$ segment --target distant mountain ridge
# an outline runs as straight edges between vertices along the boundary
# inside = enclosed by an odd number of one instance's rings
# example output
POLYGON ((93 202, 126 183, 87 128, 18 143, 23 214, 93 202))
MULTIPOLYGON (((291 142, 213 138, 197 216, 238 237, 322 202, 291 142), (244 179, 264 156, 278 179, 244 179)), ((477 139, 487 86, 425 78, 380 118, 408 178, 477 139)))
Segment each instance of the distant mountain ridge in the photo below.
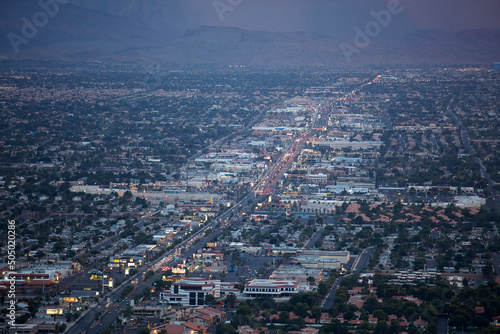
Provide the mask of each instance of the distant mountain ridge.
POLYGON ((112 14, 72 4, 61 5, 59 13, 50 18, 35 36, 18 45, 19 52, 15 53, 8 33, 22 37, 23 17, 33 23, 33 14, 43 10, 32 3, 6 1, 5 10, 0 13, 0 56, 27 59, 53 59, 83 61, 101 60, 159 62, 201 64, 233 64, 267 66, 335 66, 358 65, 421 64, 489 64, 500 59, 500 31, 484 30, 468 30, 457 33, 449 33, 441 31, 419 31, 406 35, 403 39, 381 42, 375 37, 347 58, 341 47, 347 45, 355 47, 354 40, 342 41, 312 33, 301 32, 283 33, 252 31, 231 27, 204 26, 186 31, 181 35, 171 32, 167 26, 162 30, 153 28, 144 16, 147 11, 143 6, 153 6, 155 0, 149 0, 146 5, 133 1, 127 11, 140 7, 141 16, 136 20, 130 19, 130 13, 119 13, 117 6, 112 14))

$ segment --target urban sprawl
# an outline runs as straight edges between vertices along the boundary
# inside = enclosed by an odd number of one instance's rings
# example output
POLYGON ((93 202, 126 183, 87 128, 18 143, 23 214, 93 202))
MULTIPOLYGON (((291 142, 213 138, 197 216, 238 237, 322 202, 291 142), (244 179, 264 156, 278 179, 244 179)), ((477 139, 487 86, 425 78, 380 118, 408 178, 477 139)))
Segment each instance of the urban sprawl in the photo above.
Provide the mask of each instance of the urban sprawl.
POLYGON ((435 333, 443 330, 474 333, 500 333, 500 204, 500 135, 500 70, 467 66, 417 66, 349 68, 253 68, 237 65, 228 67, 87 63, 75 64, 1 60, 0 67, 0 224, 3 236, 0 242, 0 333, 256 333, 435 333))

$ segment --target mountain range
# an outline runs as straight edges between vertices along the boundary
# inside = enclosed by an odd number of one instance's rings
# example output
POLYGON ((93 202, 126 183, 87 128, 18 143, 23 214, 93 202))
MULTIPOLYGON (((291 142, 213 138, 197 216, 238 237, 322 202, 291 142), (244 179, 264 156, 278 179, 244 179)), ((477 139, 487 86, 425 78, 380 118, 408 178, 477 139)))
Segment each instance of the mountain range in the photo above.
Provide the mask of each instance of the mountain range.
POLYGON ((75 1, 61 6, 55 15, 42 15, 43 9, 30 2, 3 0, 0 4, 4 10, 0 14, 0 56, 24 59, 54 59, 66 61, 93 61, 97 60, 204 64, 272 66, 331 66, 362 65, 417 64, 489 64, 500 59, 500 31, 483 29, 467 30, 453 33, 436 30, 417 30, 396 38, 369 37, 364 39, 362 45, 354 43, 355 31, 351 30, 353 39, 339 39, 309 32, 277 32, 253 31, 227 26, 202 26, 183 30, 173 22, 162 24, 159 18, 152 14, 152 1, 122 0, 129 2, 129 6, 123 7, 116 1, 108 1, 105 6, 93 1, 75 1), (23 34, 23 26, 36 23, 40 25, 36 34, 23 34))

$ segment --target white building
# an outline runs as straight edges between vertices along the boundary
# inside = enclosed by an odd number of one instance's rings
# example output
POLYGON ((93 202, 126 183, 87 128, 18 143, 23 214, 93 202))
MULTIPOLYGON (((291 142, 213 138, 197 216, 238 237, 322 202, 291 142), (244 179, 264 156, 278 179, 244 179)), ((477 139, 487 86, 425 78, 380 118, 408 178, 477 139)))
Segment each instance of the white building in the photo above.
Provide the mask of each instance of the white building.
POLYGON ((339 269, 341 265, 338 259, 334 258, 320 258, 309 256, 300 255, 296 257, 290 258, 290 263, 295 263, 300 264, 301 267, 311 269, 339 269))
POLYGON ((246 283, 243 291, 237 299, 242 300, 252 299, 258 297, 270 297, 274 298, 278 302, 286 302, 294 294, 299 293, 300 289, 300 284, 298 281, 286 280, 260 279, 256 279, 246 283))
POLYGON ((237 296, 240 294, 240 290, 239 289, 235 287, 235 283, 233 282, 224 282, 222 283, 221 284, 221 292, 220 290, 221 297, 224 297, 230 294, 233 294, 237 296))
POLYGON ((308 174, 306 175, 306 179, 310 182, 317 184, 318 183, 326 183, 328 179, 328 177, 326 174, 320 173, 318 174, 308 174))
POLYGON ((305 250, 299 254, 303 256, 317 258, 318 261, 322 261, 324 259, 335 259, 341 263, 342 264, 346 264, 349 262, 350 258, 350 252, 348 251, 331 251, 311 250, 305 250))
POLYGON ((172 284, 170 291, 164 291, 160 292, 160 302, 166 304, 184 306, 201 306, 205 305, 205 297, 210 294, 218 298, 220 297, 221 284, 220 280, 211 280, 200 278, 193 278, 191 279, 183 279, 172 284))

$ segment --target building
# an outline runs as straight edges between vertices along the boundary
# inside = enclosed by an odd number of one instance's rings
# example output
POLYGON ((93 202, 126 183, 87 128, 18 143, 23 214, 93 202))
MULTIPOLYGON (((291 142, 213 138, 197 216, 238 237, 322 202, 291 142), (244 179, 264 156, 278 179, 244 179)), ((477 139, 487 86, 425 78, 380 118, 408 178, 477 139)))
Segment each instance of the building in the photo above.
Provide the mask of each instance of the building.
POLYGON ((491 69, 494 70, 500 70, 500 62, 494 62, 492 65, 491 69))
POLYGON ((331 251, 309 250, 304 250, 300 255, 302 256, 316 258, 318 262, 319 261, 322 262, 320 261, 331 259, 335 259, 342 264, 346 264, 349 262, 350 258, 350 252, 348 251, 331 251))
POLYGON ((38 331, 38 325, 36 324, 17 324, 16 326, 9 329, 8 332, 10 334, 36 334, 38 331))
POLYGON ((203 307, 205 308, 201 308, 197 309, 197 313, 200 315, 211 318, 210 319, 211 323, 218 323, 226 321, 226 313, 222 311, 216 309, 212 307, 203 307))
POLYGON ((138 317, 145 318, 154 318, 163 317, 170 313, 171 313, 171 311, 169 307, 159 306, 146 306, 144 307, 134 307, 133 310, 133 314, 138 317))
POLYGON ((280 268, 275 270, 271 275, 270 278, 280 280, 286 280, 290 279, 299 281, 301 283, 308 283, 308 278, 313 277, 317 283, 324 278, 324 274, 323 270, 319 269, 307 269, 299 268, 295 266, 280 266, 280 268))
POLYGON ((319 174, 307 174, 306 177, 307 181, 316 184, 326 183, 328 179, 328 177, 327 175, 322 173, 317 173, 319 174))
POLYGON ((298 281, 286 280, 260 279, 255 279, 245 284, 244 290, 243 291, 238 298, 240 300, 244 300, 251 299, 259 297, 270 297, 274 298, 276 302, 284 302, 288 301, 290 297, 300 291, 300 284, 298 281))
POLYGON ((240 294, 240 290, 239 289, 235 287, 235 283, 227 282, 222 282, 221 284, 221 288, 220 293, 221 297, 224 297, 231 293, 237 296, 240 294))
POLYGON ((187 322, 184 324, 165 324, 155 327, 151 328, 150 333, 151 334, 169 333, 170 334, 202 334, 207 333, 208 329, 204 327, 191 322, 187 322))
POLYGON ((200 278, 198 279, 194 278, 192 279, 183 279, 172 284, 170 291, 164 291, 160 292, 160 302, 171 305, 186 306, 201 306, 205 305, 205 299, 207 295, 212 295, 218 299, 220 296, 221 284, 220 280, 211 280, 200 278))
POLYGON ((198 253, 193 253, 193 258, 200 258, 205 260, 209 259, 210 260, 215 260, 220 261, 224 260, 224 254, 221 252, 219 251, 208 250, 198 253))
POLYGON ((302 255, 290 258, 289 263, 297 264, 304 268, 311 269, 340 269, 341 265, 338 259, 334 258, 320 258, 313 256, 309 256, 302 255))

